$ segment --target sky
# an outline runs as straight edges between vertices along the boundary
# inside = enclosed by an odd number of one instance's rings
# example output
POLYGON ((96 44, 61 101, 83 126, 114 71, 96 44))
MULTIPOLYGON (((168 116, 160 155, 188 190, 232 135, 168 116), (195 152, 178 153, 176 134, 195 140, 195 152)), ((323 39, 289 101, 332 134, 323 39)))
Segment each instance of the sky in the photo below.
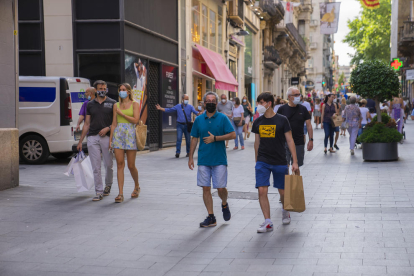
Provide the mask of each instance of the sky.
POLYGON ((347 24, 348 19, 354 20, 353 19, 358 16, 361 9, 361 5, 359 1, 353 0, 338 0, 335 2, 341 2, 338 31, 334 36, 334 40, 335 42, 334 46, 335 54, 339 56, 339 65, 349 65, 351 59, 347 53, 354 54, 355 50, 346 43, 341 42, 345 37, 349 31, 347 24))

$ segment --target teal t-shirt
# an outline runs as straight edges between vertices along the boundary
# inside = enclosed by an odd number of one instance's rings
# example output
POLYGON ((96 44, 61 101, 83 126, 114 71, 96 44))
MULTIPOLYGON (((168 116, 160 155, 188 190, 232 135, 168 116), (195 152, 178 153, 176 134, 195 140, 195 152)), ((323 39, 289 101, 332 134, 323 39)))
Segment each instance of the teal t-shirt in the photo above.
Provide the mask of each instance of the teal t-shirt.
POLYGON ((205 112, 196 118, 193 125, 191 133, 191 137, 199 138, 200 142, 198 153, 198 166, 210 166, 227 165, 227 157, 226 152, 225 141, 219 141, 208 144, 205 144, 203 138, 209 136, 209 132, 215 136, 221 136, 235 131, 230 121, 227 116, 223 114, 216 111, 214 115, 209 119, 205 112))

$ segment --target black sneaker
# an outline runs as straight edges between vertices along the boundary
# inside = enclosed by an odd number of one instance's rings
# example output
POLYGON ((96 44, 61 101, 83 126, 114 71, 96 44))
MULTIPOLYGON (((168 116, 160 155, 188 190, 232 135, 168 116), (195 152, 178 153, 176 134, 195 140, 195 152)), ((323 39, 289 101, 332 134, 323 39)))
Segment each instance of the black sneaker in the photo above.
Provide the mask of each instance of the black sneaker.
POLYGON ((222 205, 222 207, 223 217, 225 221, 229 221, 231 219, 231 215, 228 204, 227 202, 226 205, 222 205))
POLYGON ((109 196, 111 188, 111 186, 106 186, 103 193, 103 196, 109 196))
POLYGON ((187 152, 186 157, 189 157, 189 153, 188 154, 187 152))
POLYGON ((179 158, 179 155, 181 154, 177 153, 175 155, 176 158, 179 158))
POLYGON ((207 217, 204 221, 200 223, 200 227, 205 228, 209 227, 213 227, 217 225, 215 217, 213 217, 207 216, 207 217))
POLYGON ((91 200, 94 201, 99 201, 103 199, 103 195, 101 194, 96 194, 96 196, 91 200))
POLYGON ((334 145, 335 149, 339 150, 339 148, 335 143, 334 145))

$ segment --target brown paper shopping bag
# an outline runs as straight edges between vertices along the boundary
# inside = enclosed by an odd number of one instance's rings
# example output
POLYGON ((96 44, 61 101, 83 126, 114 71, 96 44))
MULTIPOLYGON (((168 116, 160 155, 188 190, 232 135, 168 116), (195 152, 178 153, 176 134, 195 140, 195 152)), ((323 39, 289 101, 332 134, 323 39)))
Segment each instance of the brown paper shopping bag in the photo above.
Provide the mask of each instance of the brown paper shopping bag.
POLYGON ((284 209, 288 211, 297 212, 302 212, 306 210, 304 192, 302 176, 298 175, 286 175, 285 180, 284 209))
POLYGON ((136 135, 137 147, 140 151, 144 150, 146 142, 147 134, 147 126, 142 123, 144 122, 140 121, 136 127, 135 132, 136 130, 136 135))
POLYGON ((342 125, 343 121, 343 120, 341 116, 334 116, 336 117, 332 117, 332 126, 334 127, 338 127, 342 125))

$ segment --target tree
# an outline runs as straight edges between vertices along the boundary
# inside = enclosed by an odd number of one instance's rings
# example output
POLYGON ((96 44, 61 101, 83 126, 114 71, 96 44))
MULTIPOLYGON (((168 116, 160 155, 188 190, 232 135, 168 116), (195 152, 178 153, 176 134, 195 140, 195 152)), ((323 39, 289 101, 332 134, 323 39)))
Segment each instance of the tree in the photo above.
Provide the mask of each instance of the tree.
POLYGON ((345 82, 345 76, 343 71, 339 78, 338 82, 338 86, 341 86, 343 82, 344 84, 345 82))
POLYGON ((377 9, 371 10, 364 8, 354 20, 348 20, 347 23, 350 30, 343 41, 347 43, 356 50, 356 54, 352 55, 351 64, 355 64, 357 65, 366 60, 378 59, 387 62, 390 60, 390 38, 391 28, 390 24, 391 20, 391 0, 380 0, 380 7, 377 9))
POLYGON ((377 60, 367 60, 357 66, 351 73, 351 81, 350 83, 353 89, 353 92, 365 98, 374 99, 376 108, 378 122, 382 122, 382 118, 381 114, 380 105, 381 101, 392 99, 392 97, 400 95, 400 84, 397 73, 391 67, 388 62, 377 60))

